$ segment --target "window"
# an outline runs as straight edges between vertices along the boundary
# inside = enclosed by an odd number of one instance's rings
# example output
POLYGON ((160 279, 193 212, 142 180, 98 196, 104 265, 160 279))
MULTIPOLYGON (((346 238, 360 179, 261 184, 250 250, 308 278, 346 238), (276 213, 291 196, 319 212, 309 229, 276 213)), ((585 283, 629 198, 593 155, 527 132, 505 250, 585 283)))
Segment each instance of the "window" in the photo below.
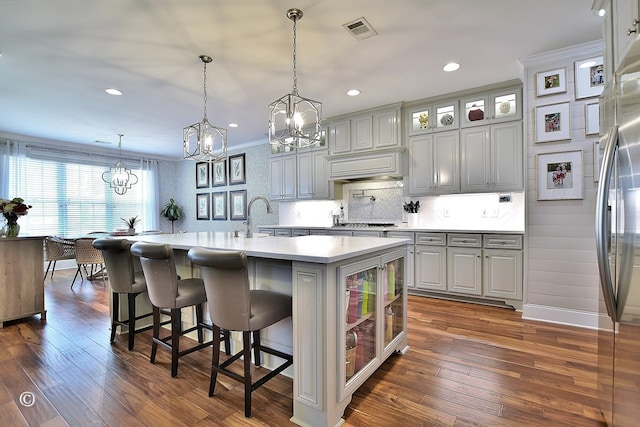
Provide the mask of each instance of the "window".
POLYGON ((4 198, 22 197, 32 207, 27 215, 20 218, 19 222, 22 230, 31 235, 51 235, 76 236, 95 231, 113 231, 119 228, 128 228, 122 220, 137 216, 142 220, 138 227, 138 231, 157 228, 156 185, 156 161, 138 160, 138 165, 134 165, 134 160, 124 160, 138 177, 138 183, 130 188, 124 195, 117 195, 110 186, 102 180, 102 174, 110 168, 117 160, 74 152, 67 153, 64 149, 57 151, 35 147, 24 147, 22 156, 14 152, 9 155, 0 179, 7 179, 8 184, 4 190, 7 194, 0 194, 4 198), (141 164, 149 166, 143 170, 141 164))

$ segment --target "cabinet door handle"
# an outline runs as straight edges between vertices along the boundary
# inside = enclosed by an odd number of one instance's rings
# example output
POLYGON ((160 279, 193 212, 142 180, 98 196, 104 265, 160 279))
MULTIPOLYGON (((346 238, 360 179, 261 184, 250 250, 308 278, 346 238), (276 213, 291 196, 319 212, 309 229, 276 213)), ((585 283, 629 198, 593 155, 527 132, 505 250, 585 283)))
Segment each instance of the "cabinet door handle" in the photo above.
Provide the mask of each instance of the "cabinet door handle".
POLYGON ((627 33, 627 36, 631 36, 630 35, 637 32, 637 30, 635 29, 628 29, 626 33, 627 33))

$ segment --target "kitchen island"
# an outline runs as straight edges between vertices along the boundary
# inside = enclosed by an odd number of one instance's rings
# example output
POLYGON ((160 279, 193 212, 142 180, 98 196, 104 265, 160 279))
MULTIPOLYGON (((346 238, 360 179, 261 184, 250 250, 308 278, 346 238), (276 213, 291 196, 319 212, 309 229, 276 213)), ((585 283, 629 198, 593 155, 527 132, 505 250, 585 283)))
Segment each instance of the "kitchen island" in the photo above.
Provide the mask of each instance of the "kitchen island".
POLYGON ((198 246, 226 250, 244 250, 248 257, 251 282, 253 287, 286 293, 293 296, 293 314, 289 323, 285 320, 264 331, 262 338, 265 344, 293 355, 293 415, 290 421, 303 426, 337 426, 343 423, 342 415, 354 391, 394 352, 405 352, 407 348, 406 322, 407 248, 408 240, 400 238, 386 238, 339 236, 320 236, 278 237, 256 235, 252 238, 236 237, 231 233, 215 232, 151 235, 126 237, 131 240, 169 244, 174 248, 180 274, 198 276, 198 270, 189 264, 186 253, 191 247, 198 246), (359 345, 347 340, 347 336, 359 338, 359 345))

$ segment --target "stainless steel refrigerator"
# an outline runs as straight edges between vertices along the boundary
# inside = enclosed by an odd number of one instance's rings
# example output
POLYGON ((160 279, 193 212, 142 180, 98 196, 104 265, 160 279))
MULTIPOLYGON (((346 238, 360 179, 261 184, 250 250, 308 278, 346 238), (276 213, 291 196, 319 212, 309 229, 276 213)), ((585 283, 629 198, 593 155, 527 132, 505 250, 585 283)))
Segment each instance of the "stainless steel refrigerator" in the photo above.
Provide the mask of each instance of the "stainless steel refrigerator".
POLYGON ((600 99, 602 159, 596 205, 596 238, 601 290, 598 338, 598 391, 602 412, 608 426, 640 426, 640 238, 640 215, 638 211, 640 207, 640 44, 636 43, 613 76, 600 99))

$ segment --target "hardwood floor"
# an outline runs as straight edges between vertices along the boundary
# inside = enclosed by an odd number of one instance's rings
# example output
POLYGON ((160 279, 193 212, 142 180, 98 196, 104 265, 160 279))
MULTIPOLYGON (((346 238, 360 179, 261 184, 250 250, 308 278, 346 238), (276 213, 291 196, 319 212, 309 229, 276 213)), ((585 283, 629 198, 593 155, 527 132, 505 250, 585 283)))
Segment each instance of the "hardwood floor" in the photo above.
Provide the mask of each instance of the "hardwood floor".
MULTIPOLYGON (((76 283, 73 290, 69 289, 74 270, 61 270, 45 283, 47 320, 41 323, 38 317, 7 323, 0 331, 0 426, 287 426, 292 412, 292 380, 278 376, 254 393, 253 417, 247 420, 243 414, 243 393, 240 383, 219 376, 215 397, 207 397, 211 351, 207 349, 181 358, 178 378, 170 378, 170 358, 167 351, 159 350, 155 366, 149 363, 150 335, 137 335, 134 351, 127 351, 126 335, 119 336, 114 344, 109 343, 108 289, 100 281, 76 283)), ((521 320, 520 313, 503 309, 410 296, 408 336, 410 348, 404 356, 394 355, 357 391, 345 413, 346 426, 603 426, 596 398, 596 331, 521 320)))

